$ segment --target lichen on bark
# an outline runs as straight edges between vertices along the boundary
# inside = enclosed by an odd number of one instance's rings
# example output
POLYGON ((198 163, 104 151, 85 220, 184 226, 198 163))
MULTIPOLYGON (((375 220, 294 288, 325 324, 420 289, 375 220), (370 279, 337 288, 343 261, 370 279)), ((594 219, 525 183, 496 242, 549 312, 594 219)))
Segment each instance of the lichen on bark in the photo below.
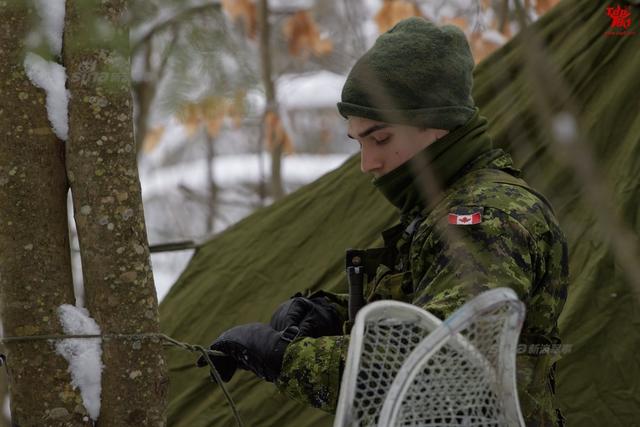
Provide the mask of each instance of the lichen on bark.
MULTIPOLYGON (((24 39, 34 21, 35 13, 26 2, 11 2, 0 2, 0 119, 0 261, 0 307, 5 336, 21 336, 61 334, 62 330, 56 311, 61 304, 74 304, 68 235, 66 199, 68 188, 65 171, 63 143, 56 138, 50 127, 45 106, 45 92, 31 84, 23 69, 24 39)), ((57 352, 50 341, 26 341, 6 343, 13 424, 23 426, 74 426, 91 425, 78 392, 72 389, 67 363, 57 352)))
MULTIPOLYGON (((105 334, 155 333, 159 331, 157 299, 151 269, 133 135, 129 69, 128 32, 123 20, 126 2, 122 0, 77 2, 68 0, 67 5, 63 58, 69 78, 68 85, 71 95, 69 107, 69 138, 66 148, 67 173, 74 178, 71 183, 76 222, 80 244, 86 303, 88 309, 105 334), (97 19, 110 27, 111 40, 101 39, 97 43, 88 42, 86 36, 97 19)), ((102 410, 100 418, 101 424, 114 426, 165 425, 167 375, 160 340, 103 340, 102 410), (142 375, 130 375, 138 371, 142 375)))

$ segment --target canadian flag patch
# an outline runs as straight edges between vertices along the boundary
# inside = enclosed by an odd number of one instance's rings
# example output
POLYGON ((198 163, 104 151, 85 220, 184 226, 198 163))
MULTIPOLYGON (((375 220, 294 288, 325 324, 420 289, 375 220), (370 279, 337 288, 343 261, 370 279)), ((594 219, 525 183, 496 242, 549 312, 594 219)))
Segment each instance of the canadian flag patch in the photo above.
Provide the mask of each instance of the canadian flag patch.
POLYGON ((462 214, 448 213, 448 223, 454 225, 472 225, 477 224, 482 222, 482 216, 481 212, 475 212, 468 214, 462 214))

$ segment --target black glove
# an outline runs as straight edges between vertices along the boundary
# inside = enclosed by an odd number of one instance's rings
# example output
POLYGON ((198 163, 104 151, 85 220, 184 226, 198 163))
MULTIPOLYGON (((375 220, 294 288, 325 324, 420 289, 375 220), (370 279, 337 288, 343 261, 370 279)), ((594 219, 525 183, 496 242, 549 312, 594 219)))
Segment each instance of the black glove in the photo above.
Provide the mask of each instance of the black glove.
POLYGON ((281 331, 291 326, 297 326, 300 331, 299 335, 314 338, 325 336, 340 335, 342 332, 342 320, 337 310, 329 301, 326 297, 320 296, 309 298, 299 296, 295 296, 280 305, 273 315, 270 322, 271 327, 276 330, 281 331))
MULTIPOLYGON (((211 344, 210 349, 222 352, 227 356, 209 356, 224 382, 228 382, 233 376, 237 368, 251 371, 267 381, 274 382, 280 374, 285 350, 288 345, 298 334, 297 328, 293 327, 281 332, 275 330, 268 325, 260 323, 253 323, 245 325, 237 326, 224 332, 211 344)), ((199 368, 208 365, 204 356, 200 356, 196 364, 199 368)))

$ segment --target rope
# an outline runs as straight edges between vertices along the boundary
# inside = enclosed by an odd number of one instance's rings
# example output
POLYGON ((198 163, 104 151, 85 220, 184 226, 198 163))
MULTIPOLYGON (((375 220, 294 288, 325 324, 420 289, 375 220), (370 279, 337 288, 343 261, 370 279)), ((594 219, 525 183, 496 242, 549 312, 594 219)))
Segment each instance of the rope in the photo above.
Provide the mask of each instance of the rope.
MULTIPOLYGON (((231 396, 225 386, 220 376, 211 359, 211 356, 227 356, 222 352, 207 349, 199 345, 195 345, 179 341, 165 334, 159 333, 138 333, 136 334, 128 334, 62 335, 57 334, 45 335, 19 336, 9 336, 0 338, 0 343, 4 344, 8 343, 38 341, 53 341, 67 339, 96 339, 111 340, 115 339, 130 340, 154 339, 158 341, 162 340, 164 344, 183 349, 190 352, 200 353, 206 361, 210 369, 210 375, 220 387, 226 399, 229 404, 238 427, 244 427, 236 406, 231 396)), ((0 355, 0 366, 7 364, 4 355, 0 355)))

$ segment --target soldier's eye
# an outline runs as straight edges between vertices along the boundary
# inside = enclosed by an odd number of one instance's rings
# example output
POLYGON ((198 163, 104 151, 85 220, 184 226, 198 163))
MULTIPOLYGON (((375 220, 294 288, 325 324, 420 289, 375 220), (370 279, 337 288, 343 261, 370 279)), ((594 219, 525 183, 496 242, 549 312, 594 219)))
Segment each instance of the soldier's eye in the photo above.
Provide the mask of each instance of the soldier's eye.
POLYGON ((376 139, 375 141, 377 145, 384 145, 388 143, 391 139, 391 136, 388 136, 381 139, 376 139))

